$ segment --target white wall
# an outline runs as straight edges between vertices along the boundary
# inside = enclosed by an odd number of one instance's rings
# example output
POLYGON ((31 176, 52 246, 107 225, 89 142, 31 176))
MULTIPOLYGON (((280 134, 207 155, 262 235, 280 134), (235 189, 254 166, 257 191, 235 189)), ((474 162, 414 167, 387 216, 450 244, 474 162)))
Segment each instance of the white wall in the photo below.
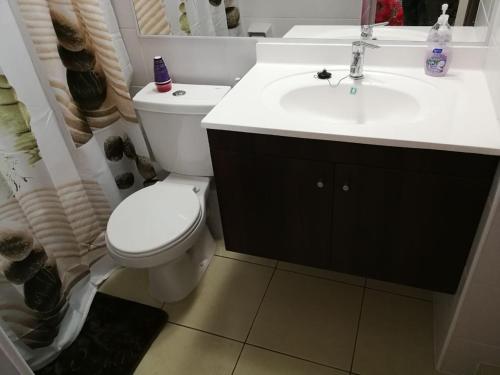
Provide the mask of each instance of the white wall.
POLYGON ((435 315, 439 318, 439 312, 446 314, 440 323, 444 323, 448 329, 442 342, 443 346, 438 354, 438 369, 444 373, 458 375, 474 375, 481 363, 500 367, 500 229, 500 170, 493 185, 493 193, 487 206, 488 219, 481 224, 483 231, 483 236, 477 239, 477 247, 475 255, 470 261, 464 282, 456 295, 452 297, 441 296, 436 298, 435 315))
MULTIPOLYGON (((468 267, 468 275, 456 296, 452 297, 436 296, 435 314, 436 318, 436 335, 437 353, 439 369, 446 373, 460 375, 474 375, 481 363, 500 367, 500 173, 494 185, 494 190, 487 207, 492 215, 481 224, 485 229, 484 236, 477 239, 475 256, 471 258, 468 267)), ((487 59, 485 65, 485 72, 499 120, 500 120, 500 3, 493 0, 482 0, 480 11, 483 15, 478 14, 486 26, 492 24, 492 32, 487 59)))
POLYGON ((492 33, 489 46, 489 53, 485 68, 492 95, 496 104, 497 114, 500 119, 500 6, 499 1, 491 0, 482 0, 486 7, 493 7, 493 16, 491 17, 491 21, 487 21, 492 24, 492 33))
POLYGON ((134 70, 131 83, 133 94, 139 88, 153 80, 152 64, 154 56, 161 55, 165 58, 169 71, 174 81, 185 83, 232 85, 236 77, 242 77, 255 63, 256 59, 255 46, 257 39, 241 38, 219 38, 171 37, 167 39, 163 37, 138 37, 135 17, 130 0, 111 0, 117 17, 121 33, 134 70))
POLYGON ((318 25, 325 24, 344 25, 359 24, 361 9, 361 0, 309 0, 301 1, 279 0, 240 0, 239 5, 241 17, 241 22, 244 34, 246 36, 249 25, 253 22, 264 22, 272 24, 272 37, 281 37, 286 33, 295 25, 318 25))
MULTIPOLYGON (((255 45, 258 40, 246 38, 205 38, 173 37, 166 39, 162 37, 138 37, 136 22, 131 0, 111 0, 119 25, 134 71, 131 83, 131 90, 133 94, 140 88, 152 80, 152 60, 155 55, 161 55, 165 58, 171 75, 177 82, 228 85, 232 85, 235 78, 243 76, 256 62, 255 45)), ((285 25, 290 19, 290 15, 300 11, 304 18, 318 21, 324 7, 311 6, 312 0, 299 2, 298 9, 290 8, 289 14, 286 6, 277 7, 273 4, 291 4, 291 0, 241 0, 240 5, 244 16, 248 20, 257 15, 271 13, 274 19, 278 19, 275 14, 281 14, 281 25, 285 25), (258 5, 248 6, 254 2, 258 5)), ((314 0, 314 3, 324 1, 336 6, 327 9, 339 9, 339 22, 348 21, 353 18, 359 17, 361 0, 314 0)), ((495 0, 481 0, 484 4, 478 13, 478 21, 486 27, 486 13, 482 9, 490 6, 495 0)), ((294 18, 293 23, 299 22, 294 18)))
POLYGON ((492 18, 492 13, 494 2, 494 0, 480 0, 478 10, 476 15, 475 26, 476 33, 479 39, 486 41, 488 37, 489 24, 490 24, 492 18))

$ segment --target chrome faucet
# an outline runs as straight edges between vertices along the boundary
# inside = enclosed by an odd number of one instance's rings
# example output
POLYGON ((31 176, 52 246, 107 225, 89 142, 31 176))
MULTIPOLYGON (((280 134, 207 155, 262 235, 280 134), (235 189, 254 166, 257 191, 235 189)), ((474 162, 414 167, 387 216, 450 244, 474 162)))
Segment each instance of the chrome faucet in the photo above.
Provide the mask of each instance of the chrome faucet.
POLYGON ((360 40, 352 43, 352 58, 350 70, 350 77, 353 79, 363 79, 364 61, 364 57, 366 48, 380 48, 380 46, 366 42, 373 40, 373 31, 374 27, 389 25, 389 22, 375 23, 377 7, 377 0, 362 0, 361 25, 361 35, 360 40))
POLYGON ((352 59, 350 69, 350 77, 353 79, 363 79, 364 59, 366 48, 380 48, 380 46, 366 42, 373 40, 373 31, 374 27, 388 25, 388 22, 379 23, 375 23, 377 7, 377 0, 362 0, 361 25, 361 33, 360 40, 352 43, 352 59))
POLYGON ((368 43, 362 40, 352 42, 352 59, 350 69, 350 77, 356 80, 364 78, 363 70, 364 72, 364 57, 366 48, 376 49, 381 47, 374 44, 368 43))
POLYGON ((377 0, 362 0, 361 13, 361 36, 362 40, 373 40, 373 28, 377 26, 384 26, 389 24, 389 22, 375 23, 377 10, 377 0))

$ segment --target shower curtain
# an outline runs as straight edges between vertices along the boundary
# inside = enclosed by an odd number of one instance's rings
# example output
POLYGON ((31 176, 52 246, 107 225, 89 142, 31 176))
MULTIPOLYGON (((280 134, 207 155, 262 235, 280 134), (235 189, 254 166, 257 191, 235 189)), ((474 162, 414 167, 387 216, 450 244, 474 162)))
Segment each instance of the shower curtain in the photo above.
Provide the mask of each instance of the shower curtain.
POLYGON ((104 280, 115 265, 106 254, 105 229, 111 211, 123 198, 140 188, 156 182, 156 173, 150 161, 146 144, 136 118, 128 89, 128 82, 132 71, 109 0, 0 0, 0 325, 33 369, 42 367, 75 338, 82 326, 98 284, 104 280))
POLYGON ((144 35, 182 35, 205 36, 241 36, 240 17, 239 7, 236 0, 133 0, 136 16, 140 31, 144 35))

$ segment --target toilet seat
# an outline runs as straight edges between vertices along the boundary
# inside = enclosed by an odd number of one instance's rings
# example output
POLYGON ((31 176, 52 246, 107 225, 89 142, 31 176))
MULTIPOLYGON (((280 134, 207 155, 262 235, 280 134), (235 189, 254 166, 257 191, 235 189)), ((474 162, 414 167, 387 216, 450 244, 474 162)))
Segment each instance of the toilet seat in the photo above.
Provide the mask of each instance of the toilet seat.
POLYGON ((151 256, 174 246, 182 241, 196 229, 202 219, 203 213, 199 198, 195 192, 193 186, 180 184, 172 184, 160 182, 152 186, 143 189, 126 198, 113 212, 108 222, 106 234, 108 248, 123 257, 130 257, 134 258, 151 256))

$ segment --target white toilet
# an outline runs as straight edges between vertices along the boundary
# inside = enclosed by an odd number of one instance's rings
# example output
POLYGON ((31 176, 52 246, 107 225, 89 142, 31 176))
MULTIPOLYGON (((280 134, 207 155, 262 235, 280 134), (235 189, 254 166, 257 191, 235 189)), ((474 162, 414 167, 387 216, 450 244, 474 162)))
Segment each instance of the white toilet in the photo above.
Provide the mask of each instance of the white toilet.
POLYGON ((149 268, 150 292, 156 299, 166 302, 173 302, 183 299, 195 288, 206 269, 215 251, 215 243, 206 225, 206 203, 211 177, 213 173, 206 130, 201 127, 201 120, 222 98, 229 91, 230 87, 174 84, 170 93, 158 93, 153 82, 139 91, 133 100, 156 160, 162 168, 171 173, 166 179, 129 196, 114 210, 107 224, 106 239, 110 255, 119 264, 126 267, 149 268))

